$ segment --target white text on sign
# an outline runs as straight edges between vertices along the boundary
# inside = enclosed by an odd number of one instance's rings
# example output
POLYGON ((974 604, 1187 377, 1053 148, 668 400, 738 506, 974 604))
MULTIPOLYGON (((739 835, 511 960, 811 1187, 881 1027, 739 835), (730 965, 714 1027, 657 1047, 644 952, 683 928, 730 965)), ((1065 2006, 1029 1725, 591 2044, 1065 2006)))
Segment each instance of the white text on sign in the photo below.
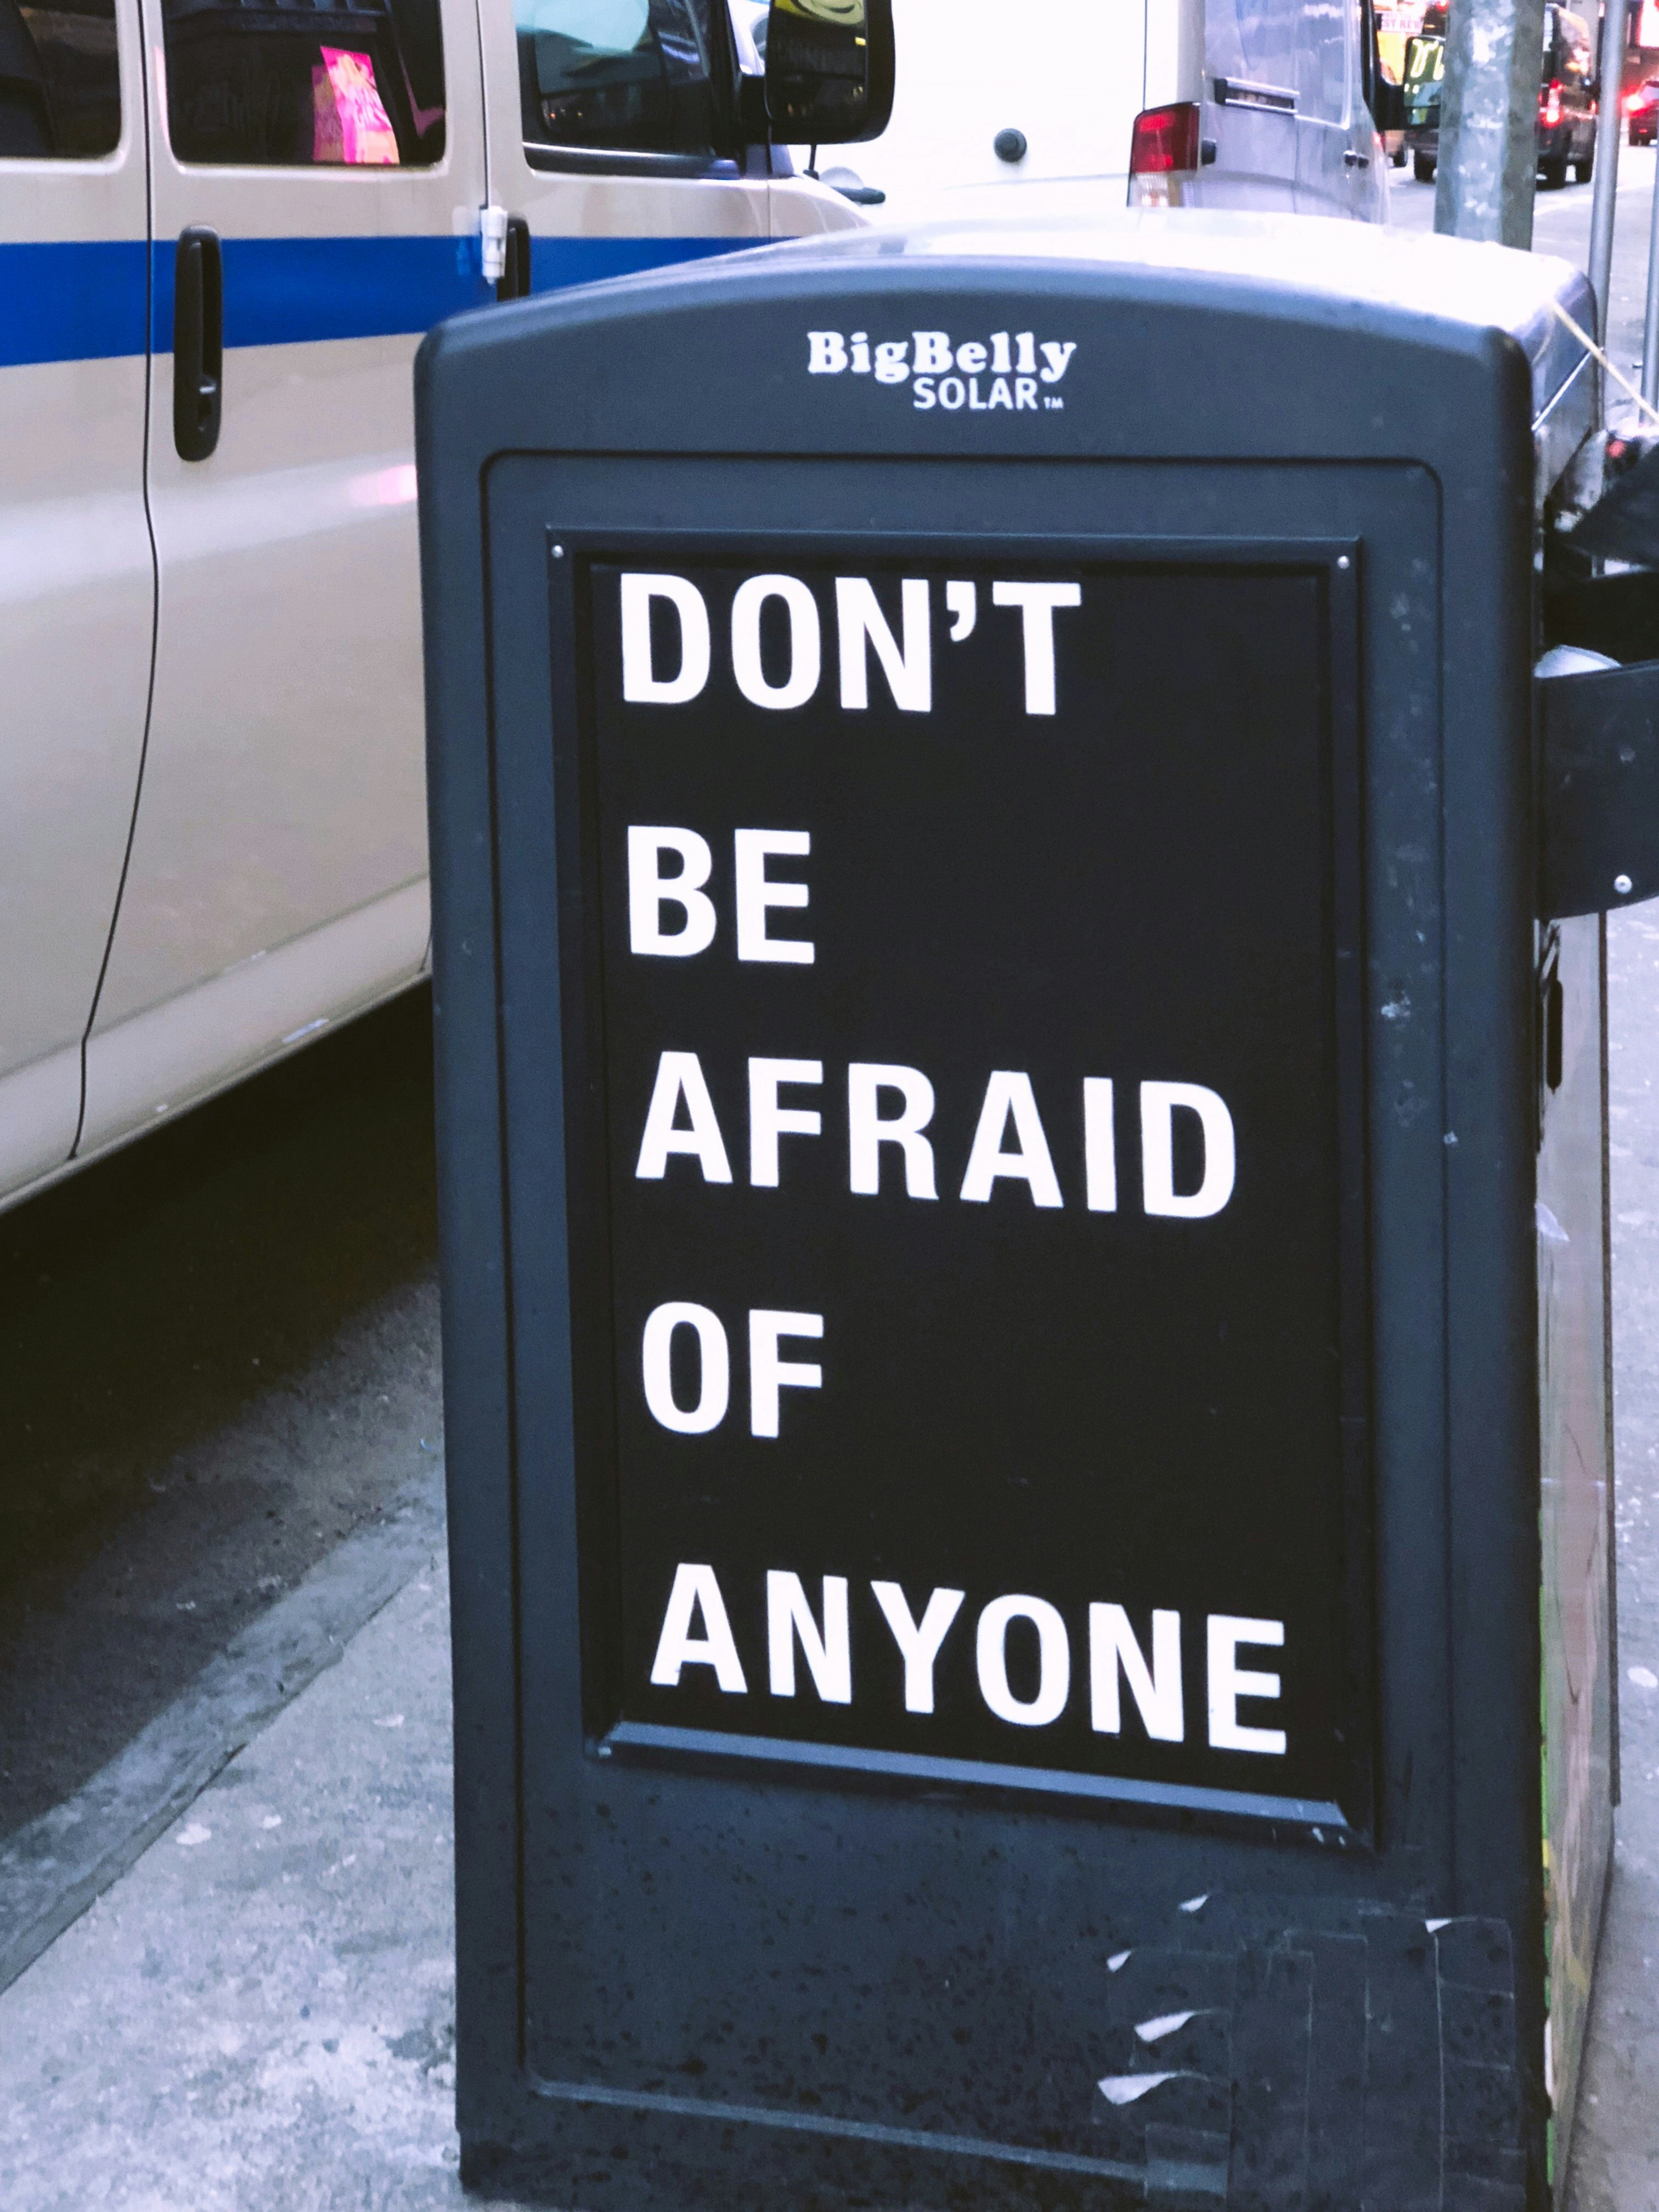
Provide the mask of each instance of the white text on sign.
MULTIPOLYGON (((994 1598, 981 1607, 975 1629, 975 1674, 984 1705, 999 1721, 1021 1729, 1052 1726, 1067 1711, 1073 1689, 1072 1636, 1061 1610, 1040 1596, 1017 1592, 994 1598), (1036 1668, 1018 1691, 1010 1680, 1009 1639, 1017 1622, 1036 1644, 1036 1668)), ((1116 1603, 1091 1603, 1086 1609, 1087 1692, 1091 1729, 1097 1735, 1122 1733, 1126 1684, 1142 1731, 1151 1740, 1180 1744, 1187 1737, 1181 1613, 1176 1609, 1152 1609, 1150 1652, 1142 1647, 1126 1608, 1116 1603)), ((844 1576, 824 1575, 817 1613, 799 1575, 775 1569, 766 1573, 767 1678, 772 1697, 798 1696, 797 1650, 818 1699, 828 1704, 850 1705, 854 1694, 849 1580, 844 1576)), ((1240 1717, 1239 1700, 1278 1701, 1282 1691, 1278 1673, 1240 1664, 1240 1647, 1276 1648, 1285 1643, 1282 1621, 1214 1613, 1205 1616, 1203 1644, 1207 1740, 1211 1748, 1282 1757, 1286 1748, 1285 1733, 1240 1717)), ((749 1683, 715 1569, 708 1564, 680 1563, 667 1601, 649 1679, 657 1687, 679 1688, 686 1669, 708 1669, 722 1693, 747 1696, 749 1683)), ((907 1713, 933 1714, 937 1661, 965 1601, 960 1589, 934 1589, 917 1619, 899 1583, 874 1579, 870 1595, 893 1640, 907 1713)))
MULTIPOLYGON (((1207 1086, 1181 1081, 1143 1081, 1139 1086, 1141 1210, 1147 1215, 1195 1220, 1220 1213, 1232 1195, 1237 1176, 1233 1120, 1224 1101, 1207 1086), (1176 1189, 1176 1116, 1189 1115, 1201 1146, 1203 1169, 1194 1188, 1176 1189)), ((935 1147, 928 1135, 935 1105, 934 1085, 921 1069, 899 1064, 852 1062, 845 1071, 847 1187, 853 1194, 878 1194, 884 1157, 896 1171, 888 1186, 918 1200, 939 1197, 935 1147)), ((1022 1186, 1036 1206, 1060 1209, 1066 1202, 1051 1142, 1029 1073, 995 1069, 988 1077, 956 1195, 968 1203, 989 1203, 1000 1182, 1022 1186)), ((705 1183, 732 1184, 731 1155, 697 1053, 666 1049, 661 1053, 634 1170, 639 1181, 662 1181, 674 1158, 694 1159, 705 1183)), ((781 1103, 781 1091, 823 1089, 824 1064, 818 1060, 752 1057, 747 1061, 749 1186, 777 1189, 783 1183, 783 1139, 821 1139, 823 1115, 817 1107, 781 1103)), ((1081 1136, 1081 1201, 1090 1212, 1115 1212, 1119 1206, 1114 1084, 1110 1078, 1082 1079, 1080 1109, 1067 1126, 1081 1136)), ((1075 1152, 1060 1151, 1070 1176, 1075 1152)))
MULTIPOLYGON (((823 672, 823 638, 817 600, 804 580, 773 572, 746 578, 735 591, 725 643, 734 682, 745 700, 772 712, 799 709, 817 696, 823 672), (769 605, 778 607, 787 650, 773 681, 763 663, 762 619, 769 605)), ((680 706, 699 698, 709 682, 714 647, 708 605, 696 583, 673 574, 624 572, 620 580, 623 698, 629 704, 680 706), (653 638, 653 606, 671 611, 678 645, 659 665, 653 638)), ((932 712, 933 637, 929 580, 903 578, 900 584, 900 635, 896 637, 868 578, 835 579, 836 659, 840 705, 845 711, 866 711, 871 702, 870 663, 872 654, 894 705, 903 713, 932 712)), ((1080 583, 1024 580, 992 582, 992 606, 1018 616, 1026 714, 1052 717, 1056 712, 1055 615, 1081 606, 1080 583)), ((970 581, 946 585, 950 643, 970 635, 977 619, 977 586, 970 581)))
MULTIPOLYGON (((809 1030, 787 1053, 699 1052, 684 1033, 653 1037, 627 1111, 635 1184, 706 1189, 717 1207, 732 1190, 823 1193, 902 1209, 960 1206, 1204 1224, 1224 1214, 1235 1198, 1240 1162, 1233 1111, 1214 1086, 1179 1077, 1000 1066, 937 1068, 826 1054, 809 1030)), ((1024 1591, 991 1597, 975 1615, 962 1589, 933 1588, 917 1612, 896 1581, 871 1580, 864 1603, 883 1626, 854 1635, 857 1583, 827 1574, 814 1598, 794 1572, 765 1570, 765 1662, 738 1644, 714 1565, 680 1562, 662 1619, 648 1680, 662 1691, 702 1684, 740 1698, 763 1677, 771 1696, 851 1705, 857 1662, 860 1698, 881 1699, 879 1654, 907 1714, 933 1714, 940 1653, 953 1653, 991 1717, 1010 1729, 1042 1729, 1086 1703, 1091 1732, 1103 1738, 1137 1729, 1152 1741, 1283 1756, 1285 1731, 1240 1715, 1240 1705, 1281 1698, 1279 1674, 1240 1663, 1240 1648, 1284 1646, 1285 1621, 1188 1607, 1187 1652, 1180 1609, 1152 1607, 1145 1643, 1122 1604, 1086 1603, 1071 1620, 1050 1600, 1024 1591)), ((809 582, 780 569, 738 578, 732 591, 665 570, 620 574, 621 697, 647 714, 739 696, 766 716, 927 716, 962 688, 948 655, 975 632, 1005 660, 1000 712, 1040 763, 1081 644, 1082 585, 1069 580, 838 576, 809 582)), ((814 902, 814 830, 797 822, 721 828, 625 818, 627 955, 658 963, 806 971, 799 985, 753 978, 759 1006, 782 994, 816 1005, 836 982, 837 906, 814 902)), ((791 1304, 708 1304, 695 1277, 657 1288, 638 1337, 634 1384, 659 1432, 725 1443, 668 1448, 725 1453, 744 1428, 782 1472, 855 1389, 831 1296, 796 1288, 791 1304)), ((674 1002, 672 969, 653 986, 674 1002)), ((915 369, 940 365, 918 343, 915 369)))

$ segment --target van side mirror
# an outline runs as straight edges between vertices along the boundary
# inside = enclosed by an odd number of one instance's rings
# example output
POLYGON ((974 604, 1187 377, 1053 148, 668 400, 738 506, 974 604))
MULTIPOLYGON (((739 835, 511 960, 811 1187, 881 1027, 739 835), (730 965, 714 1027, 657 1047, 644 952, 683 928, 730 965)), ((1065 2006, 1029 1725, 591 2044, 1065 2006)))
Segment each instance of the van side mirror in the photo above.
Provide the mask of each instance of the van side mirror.
POLYGON ((770 0, 765 44, 765 94, 768 116, 775 139, 817 144, 848 143, 876 137, 887 127, 894 97, 895 61, 891 0, 770 0))

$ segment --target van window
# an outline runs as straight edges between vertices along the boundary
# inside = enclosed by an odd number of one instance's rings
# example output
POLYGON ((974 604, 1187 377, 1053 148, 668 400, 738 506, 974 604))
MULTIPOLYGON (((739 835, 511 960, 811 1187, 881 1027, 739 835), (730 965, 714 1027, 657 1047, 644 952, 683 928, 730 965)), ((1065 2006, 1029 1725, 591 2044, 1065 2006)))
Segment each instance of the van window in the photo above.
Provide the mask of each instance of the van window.
POLYGON ((1346 123, 1348 112, 1348 20, 1352 0, 1306 0, 1298 21, 1297 86, 1298 113, 1335 125, 1346 123))
POLYGON ((164 0, 168 127, 173 150, 180 161, 239 165, 392 167, 431 165, 442 158, 445 139, 443 64, 437 0, 350 0, 343 6, 313 5, 311 0, 164 0))
POLYGON ((713 154, 715 120, 710 60, 714 34, 708 0, 514 0, 526 143, 624 151, 713 154))
POLYGON ((1348 0, 1209 0, 1206 10, 1206 67, 1210 75, 1292 94, 1297 115, 1333 123, 1346 123, 1348 112, 1348 0))
POLYGON ((1210 0, 1205 9, 1206 66, 1211 75, 1293 93, 1296 89, 1295 21, 1301 0, 1210 0))
POLYGON ((113 0, 0 0, 0 158, 88 159, 114 151, 120 136, 119 84, 113 0))

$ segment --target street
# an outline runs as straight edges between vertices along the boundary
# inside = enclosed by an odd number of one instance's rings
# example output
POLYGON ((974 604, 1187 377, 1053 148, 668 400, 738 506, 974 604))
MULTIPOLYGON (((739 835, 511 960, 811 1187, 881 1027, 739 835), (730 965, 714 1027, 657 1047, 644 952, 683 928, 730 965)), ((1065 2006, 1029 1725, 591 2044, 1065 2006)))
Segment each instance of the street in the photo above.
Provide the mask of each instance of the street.
MULTIPOLYGON (((398 1538, 415 1500, 434 1500, 443 1454, 428 991, 423 987, 0 1218, 0 1898, 22 1894, 55 1814, 91 1798, 134 1741, 191 1711, 211 1669, 342 1560, 366 1593, 329 1616, 329 1651, 295 1666, 257 1720, 228 1724, 194 1814, 169 1784, 72 1904, 47 1907, 0 1982, 0 2090, 18 2160, 6 2212, 64 2212, 93 2202, 144 2212, 287 2212, 290 2206, 459 2206, 455 2148, 446 1585, 426 1522, 398 1538), (283 1790, 304 1788, 337 1814, 301 1850, 283 1790), (172 1930, 179 1979, 169 1984, 149 1929, 172 1930)), ((1619 915, 1609 927, 1622 1807, 1567 2203, 1571 2212, 1659 2212, 1659 906, 1619 915)), ((1623 149, 1608 350, 1638 380, 1655 150, 1623 149)), ((1592 189, 1575 185, 1537 199, 1534 246, 1583 264, 1592 189)), ((1432 229, 1435 191, 1403 171, 1391 174, 1392 218, 1402 229, 1432 229)))
POLYGON ((5 1468, 0 1509, 0 1837, 9 1835, 72 1794, 186 1686, 232 1638, 441 1449, 428 996, 422 989, 0 1218, 0 1361, 5 1468))

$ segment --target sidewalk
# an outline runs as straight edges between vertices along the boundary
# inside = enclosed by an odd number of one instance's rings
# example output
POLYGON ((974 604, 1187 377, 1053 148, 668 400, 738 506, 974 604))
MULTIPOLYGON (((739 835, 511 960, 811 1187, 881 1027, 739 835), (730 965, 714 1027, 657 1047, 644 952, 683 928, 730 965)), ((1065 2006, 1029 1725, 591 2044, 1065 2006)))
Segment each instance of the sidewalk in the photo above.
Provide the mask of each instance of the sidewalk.
POLYGON ((426 2212, 463 2204, 453 2121, 453 1963, 450 1717, 446 1578, 438 1557, 355 1637, 341 1662, 315 1680, 0 1999, 0 2202, 10 2212, 426 2212))
POLYGON ((1622 1801, 1617 1817, 1615 1865, 1600 1948, 1584 2087, 1577 2127, 1568 2212, 1659 2212, 1659 908, 1649 904, 1618 915, 1609 926, 1611 1133, 1613 1267, 1620 1704, 1622 1801))

